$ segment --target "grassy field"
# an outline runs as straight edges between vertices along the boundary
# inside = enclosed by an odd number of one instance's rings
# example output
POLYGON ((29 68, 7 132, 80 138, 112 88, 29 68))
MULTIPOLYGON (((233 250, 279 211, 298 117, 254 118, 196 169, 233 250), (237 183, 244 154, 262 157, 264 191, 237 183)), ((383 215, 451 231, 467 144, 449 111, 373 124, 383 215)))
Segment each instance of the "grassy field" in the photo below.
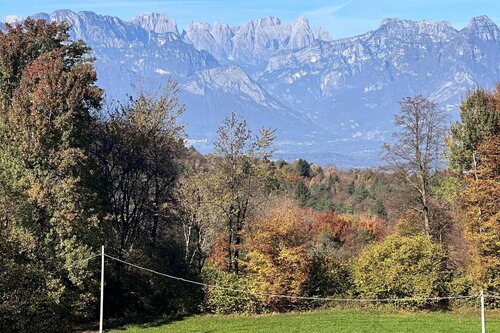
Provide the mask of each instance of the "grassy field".
MULTIPOLYGON (((225 316, 205 315, 170 321, 160 321, 143 325, 131 326, 110 331, 116 333, 123 332, 134 333, 164 332, 168 333, 257 333, 261 332, 284 333, 310 333, 336 332, 343 333, 383 333, 387 332, 416 333, 477 333, 481 331, 479 313, 470 312, 440 313, 410 313, 400 312, 386 313, 374 310, 321 310, 312 312, 251 316, 233 315, 225 316)), ((500 313, 487 313, 487 332, 500 332, 500 313)))

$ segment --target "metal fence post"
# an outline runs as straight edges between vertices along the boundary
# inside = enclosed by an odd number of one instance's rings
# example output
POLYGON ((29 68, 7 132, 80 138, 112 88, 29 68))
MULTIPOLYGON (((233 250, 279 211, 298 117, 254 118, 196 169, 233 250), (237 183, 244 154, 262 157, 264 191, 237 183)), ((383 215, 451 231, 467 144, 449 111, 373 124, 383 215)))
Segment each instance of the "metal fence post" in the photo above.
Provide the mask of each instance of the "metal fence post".
POLYGON ((482 333, 486 333, 485 320, 485 311, 484 298, 484 294, 482 289, 480 292, 481 310, 481 331, 482 333))
POLYGON ((104 292, 104 266, 105 262, 104 249, 104 244, 101 249, 101 280, 100 299, 100 320, 99 333, 103 333, 103 312, 104 292))

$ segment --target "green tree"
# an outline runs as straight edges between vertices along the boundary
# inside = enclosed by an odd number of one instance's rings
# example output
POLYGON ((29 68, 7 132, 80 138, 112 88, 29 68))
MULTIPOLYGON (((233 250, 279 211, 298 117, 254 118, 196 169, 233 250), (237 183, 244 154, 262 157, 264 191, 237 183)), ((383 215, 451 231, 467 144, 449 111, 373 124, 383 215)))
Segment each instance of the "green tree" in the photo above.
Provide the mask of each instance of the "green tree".
POLYGON ((297 175, 301 177, 308 178, 312 177, 311 176, 311 167, 309 163, 306 160, 300 159, 296 162, 296 167, 295 165, 297 175))
MULTIPOLYGON (((478 153, 478 147, 485 138, 491 135, 496 135, 500 134, 500 113, 495 110, 495 104, 493 94, 483 89, 476 89, 467 95, 460 105, 460 117, 461 121, 454 124, 451 128, 451 134, 447 141, 450 150, 449 159, 451 168, 460 173, 467 172, 472 172, 475 174, 480 162, 480 157, 478 153)), ((497 91, 500 90, 500 83, 497 87, 497 91)))
MULTIPOLYGON (((177 223, 177 195, 176 190, 181 172, 181 159, 185 153, 183 127, 177 123, 177 118, 184 110, 177 97, 177 85, 169 81, 164 94, 158 97, 151 96, 141 93, 127 104, 112 108, 101 118, 96 127, 94 143, 92 149, 97 167, 98 187, 102 206, 105 212, 103 219, 103 240, 108 252, 114 254, 120 259, 131 261, 149 259, 149 267, 154 267, 162 271, 186 275, 183 255, 180 227, 177 223)), ((152 279, 142 285, 137 284, 138 276, 136 271, 130 273, 126 267, 116 262, 109 271, 107 282, 109 290, 107 301, 109 314, 122 315, 127 312, 142 310, 146 313, 158 313, 177 303, 162 304, 153 309, 151 303, 165 295, 177 291, 173 288, 157 285, 158 281, 152 279), (154 286, 158 287, 157 292, 148 294, 154 286)))
POLYGON ((346 191, 347 189, 347 193, 352 196, 354 194, 356 187, 356 185, 353 179, 348 185, 346 191))
POLYGON ((100 106, 102 91, 95 86, 96 74, 88 55, 89 49, 80 42, 68 42, 67 25, 27 19, 23 25, 7 26, 7 32, 0 32, 0 182, 2 186, 0 203, 5 204, 0 218, 2 229, 0 248, 3 257, 1 270, 7 275, 0 283, 19 280, 24 283, 13 284, 9 293, 20 295, 15 307, 9 306, 9 299, 2 298, 1 315, 11 318, 13 325, 5 330, 12 332, 50 331, 64 329, 73 318, 81 318, 93 303, 90 298, 93 291, 89 273, 84 271, 87 263, 72 265, 77 261, 91 255, 96 231, 96 211, 92 209, 94 194, 89 182, 92 175, 89 163, 88 147, 94 122, 93 115, 100 106), (52 320, 47 320, 48 312, 52 314, 52 320))
POLYGON ((301 181, 300 180, 297 184, 295 192, 296 192, 295 195, 298 201, 301 206, 306 206, 311 198, 311 194, 308 187, 301 181))

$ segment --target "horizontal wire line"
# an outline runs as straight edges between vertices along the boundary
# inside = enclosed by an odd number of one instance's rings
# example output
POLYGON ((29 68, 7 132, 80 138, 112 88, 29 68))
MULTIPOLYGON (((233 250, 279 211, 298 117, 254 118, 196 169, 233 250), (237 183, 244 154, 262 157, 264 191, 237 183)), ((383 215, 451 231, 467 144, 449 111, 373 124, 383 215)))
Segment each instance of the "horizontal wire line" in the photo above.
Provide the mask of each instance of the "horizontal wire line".
POLYGON ((434 297, 426 298, 396 298, 374 299, 363 299, 341 298, 317 297, 300 296, 266 293, 257 293, 250 291, 219 286, 195 281, 159 272, 155 270, 140 266, 106 254, 104 254, 106 257, 130 266, 172 279, 205 287, 248 294, 254 296, 272 297, 281 298, 305 300, 328 301, 362 302, 390 302, 399 301, 403 302, 412 301, 436 300, 457 299, 477 298, 480 295, 434 297))

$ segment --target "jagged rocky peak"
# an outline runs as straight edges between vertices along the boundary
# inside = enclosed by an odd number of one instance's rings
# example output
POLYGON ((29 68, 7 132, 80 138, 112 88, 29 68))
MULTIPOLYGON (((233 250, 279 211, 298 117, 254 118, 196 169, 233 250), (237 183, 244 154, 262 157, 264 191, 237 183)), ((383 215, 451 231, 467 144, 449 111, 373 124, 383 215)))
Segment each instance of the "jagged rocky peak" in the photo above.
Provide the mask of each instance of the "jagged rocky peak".
POLYGON ((213 37, 224 49, 228 50, 231 46, 231 40, 234 36, 234 32, 230 26, 224 23, 217 21, 213 26, 210 32, 213 37))
POLYGON ((270 57, 281 51, 299 49, 308 46, 316 39, 327 41, 333 40, 328 32, 323 29, 317 30, 317 35, 312 31, 306 18, 302 16, 291 24, 284 23, 277 17, 270 16, 248 21, 241 25, 232 27, 217 21, 213 26, 207 23, 199 22, 191 22, 183 33, 184 40, 201 50, 206 50, 213 54, 221 62, 235 62, 241 65, 259 66, 266 62, 270 57))
POLYGON ((192 43, 198 48, 204 49, 208 46, 203 44, 207 42, 213 42, 213 37, 211 34, 211 30, 212 28, 210 24, 202 22, 191 21, 183 32, 184 37, 188 41, 192 43))
POLYGON ((322 27, 318 27, 314 32, 314 38, 319 40, 326 41, 328 42, 333 40, 329 32, 322 27))
POLYGON ((88 23, 94 23, 99 21, 99 15, 93 12, 85 11, 77 13, 73 11, 64 9, 62 10, 58 10, 54 12, 49 15, 51 21, 55 21, 59 22, 64 21, 68 22, 71 25, 79 21, 80 18, 84 19, 88 23))
POLYGON ((485 15, 480 15, 482 16, 478 16, 471 18, 468 25, 469 27, 476 26, 474 27, 488 26, 492 26, 492 25, 496 26, 496 25, 489 17, 485 15))
POLYGON ((499 28, 488 16, 484 15, 482 16, 474 17, 470 20, 468 25, 464 30, 471 31, 483 40, 499 40, 499 28))
POLYGON ((270 16, 255 20, 251 20, 240 26, 236 28, 236 35, 245 36, 249 38, 258 39, 273 39, 280 40, 284 39, 288 35, 290 31, 290 27, 287 25, 282 23, 279 18, 270 16))
POLYGON ((201 50, 205 50, 212 54, 216 59, 221 60, 225 58, 227 50, 220 45, 226 45, 228 41, 223 39, 219 41, 218 37, 223 38, 224 35, 221 31, 219 35, 213 31, 217 29, 217 23, 213 28, 210 24, 203 22, 190 22, 182 34, 184 41, 193 45, 196 49, 201 50))
POLYGON ((211 26, 209 23, 196 21, 190 21, 186 29, 186 32, 200 30, 206 30, 210 31, 211 30, 211 26))
POLYGON ((35 18, 41 18, 50 21, 62 22, 63 21, 68 23, 70 27, 70 35, 71 39, 82 39, 89 45, 94 48, 99 47, 117 47, 119 48, 127 46, 138 45, 144 46, 148 41, 147 32, 140 27, 113 16, 99 15, 90 11, 81 11, 77 13, 70 10, 59 10, 49 14, 42 13, 32 16, 35 18))
POLYGON ((412 34, 425 35, 429 36, 434 39, 450 40, 458 31, 447 21, 440 21, 436 22, 428 20, 415 21, 395 18, 386 18, 380 24, 380 30, 386 31, 390 34, 397 36, 412 34))
MULTIPOLYGON (((270 16, 269 17, 265 17, 257 20, 257 24, 256 25, 261 27, 280 26, 282 25, 282 23, 280 19, 276 17, 270 16)), ((249 21, 252 22, 254 21, 249 21)))
POLYGON ((156 13, 143 13, 139 15, 132 18, 130 22, 141 27, 146 30, 153 31, 160 34, 172 32, 178 35, 179 33, 177 26, 176 21, 170 17, 164 14, 156 13))
POLYGON ((302 48, 311 44, 314 39, 314 35, 310 27, 307 19, 303 16, 299 16, 292 25, 290 37, 290 40, 288 44, 288 49, 298 49, 302 48))

